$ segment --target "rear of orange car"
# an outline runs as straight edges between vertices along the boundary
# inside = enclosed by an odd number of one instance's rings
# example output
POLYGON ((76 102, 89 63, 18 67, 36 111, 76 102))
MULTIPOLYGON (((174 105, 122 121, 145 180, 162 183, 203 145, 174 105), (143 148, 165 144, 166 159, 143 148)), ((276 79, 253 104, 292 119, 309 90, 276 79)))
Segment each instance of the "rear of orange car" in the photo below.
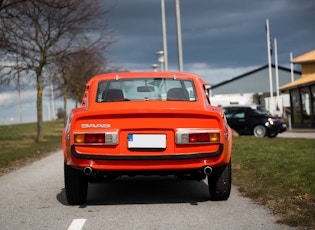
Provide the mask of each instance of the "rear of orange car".
POLYGON ((110 79, 111 84, 101 77, 88 84, 83 107, 73 111, 69 118, 68 124, 63 133, 63 144, 65 163, 65 167, 80 171, 86 177, 110 178, 125 175, 141 175, 145 174, 154 175, 176 175, 180 177, 188 176, 200 180, 211 174, 214 169, 224 167, 230 163, 231 153, 231 132, 224 118, 224 114, 220 108, 211 106, 208 100, 203 82, 200 78, 195 79, 184 76, 182 80, 178 77, 162 82, 161 77, 138 79, 136 83, 141 85, 136 88, 135 93, 130 93, 133 86, 134 81, 123 81, 124 76, 120 77, 115 76, 116 80, 110 79), (186 86, 187 99, 180 99, 172 98, 180 88, 186 86), (113 99, 107 100, 103 97, 119 96, 125 94, 118 100, 113 99), (176 89, 169 93, 170 89, 174 84, 176 89), (138 99, 139 95, 145 95, 142 99, 138 99))
MULTIPOLYGON (((96 170, 145 170, 199 168, 227 163, 228 158, 223 153, 229 150, 224 148, 226 140, 226 134, 222 125, 220 112, 200 112, 178 109, 171 112, 158 109, 158 104, 154 103, 150 103, 151 110, 147 104, 145 109, 132 109, 124 102, 119 105, 127 108, 123 110, 119 109, 114 112, 114 108, 108 111, 104 111, 102 115, 85 112, 86 115, 81 114, 75 115, 72 121, 71 134, 69 137, 68 152, 70 157, 66 159, 72 164, 78 168, 91 167, 96 170)), ((139 107, 143 107, 140 102, 133 105, 139 107)))

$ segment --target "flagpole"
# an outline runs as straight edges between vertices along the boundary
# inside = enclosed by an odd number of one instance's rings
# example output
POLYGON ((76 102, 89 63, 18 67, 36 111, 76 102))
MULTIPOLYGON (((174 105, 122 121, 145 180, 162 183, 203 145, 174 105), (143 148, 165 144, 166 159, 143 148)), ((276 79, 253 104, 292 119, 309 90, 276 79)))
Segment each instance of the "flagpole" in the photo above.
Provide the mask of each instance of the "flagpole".
POLYGON ((182 44, 181 26, 180 8, 180 4, 179 0, 175 0, 176 16, 176 23, 177 33, 178 57, 178 64, 179 72, 182 72, 183 70, 183 61, 182 44))
POLYGON ((165 11, 165 5, 164 0, 161 0, 161 10, 162 26, 163 42, 164 59, 164 71, 168 72, 168 56, 167 43, 166 32, 166 28, 165 11))
POLYGON ((277 47, 277 40, 278 39, 274 38, 274 42, 275 54, 275 63, 276 79, 276 87, 277 97, 277 101, 279 98, 279 81, 278 66, 278 62, 277 47))
POLYGON ((293 54, 294 53, 290 52, 290 59, 291 73, 291 82, 295 81, 294 80, 294 69, 292 59, 293 61, 293 54))
POLYGON ((269 110, 271 113, 271 103, 273 103, 273 87, 272 76, 271 59, 271 55, 270 50, 271 52, 270 41, 269 25, 269 21, 267 17, 266 21, 266 25, 267 39, 267 47, 268 59, 269 75, 270 94, 270 97, 269 110))
POLYGON ((279 86, 279 76, 278 65, 278 61, 277 44, 277 40, 278 39, 274 38, 275 59, 275 64, 276 80, 276 95, 277 93, 276 100, 276 110, 278 113, 279 116, 279 111, 281 111, 279 104, 280 99, 279 86))

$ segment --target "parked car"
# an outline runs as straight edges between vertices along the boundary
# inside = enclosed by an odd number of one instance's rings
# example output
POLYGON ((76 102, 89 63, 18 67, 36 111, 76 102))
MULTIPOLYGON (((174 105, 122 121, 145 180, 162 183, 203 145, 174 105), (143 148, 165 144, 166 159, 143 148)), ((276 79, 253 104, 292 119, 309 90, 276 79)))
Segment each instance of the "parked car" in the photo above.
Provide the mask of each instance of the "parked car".
POLYGON ((266 110, 260 107, 242 106, 222 106, 225 113, 227 121, 230 127, 235 130, 238 134, 243 135, 253 135, 257 137, 264 137, 266 136, 271 138, 275 137, 279 134, 287 130, 287 126, 283 118, 273 116, 266 110))
POLYGON ((128 72, 126 73, 118 73, 102 74, 94 77, 87 83, 81 107, 72 110, 62 136, 62 142, 64 161, 65 192, 69 204, 81 204, 86 201, 89 182, 93 181, 112 179, 122 176, 153 175, 174 175, 184 179, 202 180, 207 178, 211 200, 227 200, 230 194, 231 184, 231 164, 232 132, 227 123, 221 108, 211 105, 206 89, 206 84, 198 75, 186 73, 151 72, 134 73, 128 72))

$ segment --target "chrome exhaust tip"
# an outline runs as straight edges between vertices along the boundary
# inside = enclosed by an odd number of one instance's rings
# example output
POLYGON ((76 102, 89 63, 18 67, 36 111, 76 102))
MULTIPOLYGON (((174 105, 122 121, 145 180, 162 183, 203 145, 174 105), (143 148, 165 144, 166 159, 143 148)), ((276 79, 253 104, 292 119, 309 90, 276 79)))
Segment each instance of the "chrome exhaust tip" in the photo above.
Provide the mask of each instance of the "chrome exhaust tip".
POLYGON ((206 176, 207 174, 207 176, 211 174, 213 170, 212 167, 208 166, 206 166, 206 168, 205 166, 203 170, 205 174, 206 176))
POLYGON ((93 170, 91 167, 85 167, 83 170, 84 175, 87 175, 88 176, 92 174, 93 170))

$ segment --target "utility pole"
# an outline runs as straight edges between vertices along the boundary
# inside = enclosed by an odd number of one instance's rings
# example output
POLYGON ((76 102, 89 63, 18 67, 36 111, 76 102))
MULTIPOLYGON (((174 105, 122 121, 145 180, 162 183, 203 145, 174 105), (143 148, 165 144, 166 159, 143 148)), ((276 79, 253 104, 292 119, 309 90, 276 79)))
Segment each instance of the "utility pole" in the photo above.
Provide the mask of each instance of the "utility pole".
MULTIPOLYGON (((21 124, 22 122, 22 105, 21 94, 20 75, 20 71, 19 67, 18 67, 17 74, 17 81, 18 97, 19 113, 19 120, 21 124)), ((19 62, 18 53, 16 56, 16 66, 17 66, 19 66, 19 62)))
POLYGON ((165 12, 165 5, 164 0, 161 0, 161 10, 162 26, 163 43, 164 59, 164 71, 168 72, 168 55, 167 44, 166 29, 165 12))
POLYGON ((183 70, 183 62, 182 45, 181 28, 180 8, 180 4, 179 0, 175 0, 176 16, 176 24, 177 32, 178 50, 178 62, 179 72, 182 72, 183 70))
POLYGON ((266 25, 267 39, 267 48, 268 58, 269 74, 270 91, 270 98, 273 99, 273 86, 272 77, 271 60, 271 46, 269 27, 269 21, 267 17, 266 21, 266 25))
POLYGON ((294 66, 292 61, 293 59, 293 54, 294 53, 290 52, 290 60, 291 74, 291 82, 295 81, 294 80, 294 66))
POLYGON ((21 124, 23 120, 22 117, 22 103, 21 96, 20 79, 20 71, 18 70, 17 74, 19 75, 17 76, 18 78, 17 86, 18 90, 18 96, 19 112, 19 120, 21 124))
POLYGON ((167 71, 165 69, 165 60, 164 51, 158 51, 159 52, 156 52, 157 57, 158 55, 158 61, 160 62, 161 68, 161 72, 167 71))
POLYGON ((52 80, 51 79, 50 86, 50 102, 51 112, 50 110, 51 114, 51 119, 54 120, 56 119, 55 106, 54 96, 54 92, 52 80))
POLYGON ((275 55, 275 63, 276 79, 276 85, 277 99, 277 103, 279 99, 279 78, 278 63, 278 57, 277 44, 277 40, 278 39, 274 38, 274 45, 275 53, 274 51, 275 55))
POLYGON ((269 77, 270 95, 269 110, 272 114, 273 108, 272 109, 273 104, 273 84, 272 77, 271 60, 271 43, 270 38, 269 25, 269 21, 267 17, 266 21, 266 25, 267 39, 267 45, 268 61, 269 73, 269 77))

